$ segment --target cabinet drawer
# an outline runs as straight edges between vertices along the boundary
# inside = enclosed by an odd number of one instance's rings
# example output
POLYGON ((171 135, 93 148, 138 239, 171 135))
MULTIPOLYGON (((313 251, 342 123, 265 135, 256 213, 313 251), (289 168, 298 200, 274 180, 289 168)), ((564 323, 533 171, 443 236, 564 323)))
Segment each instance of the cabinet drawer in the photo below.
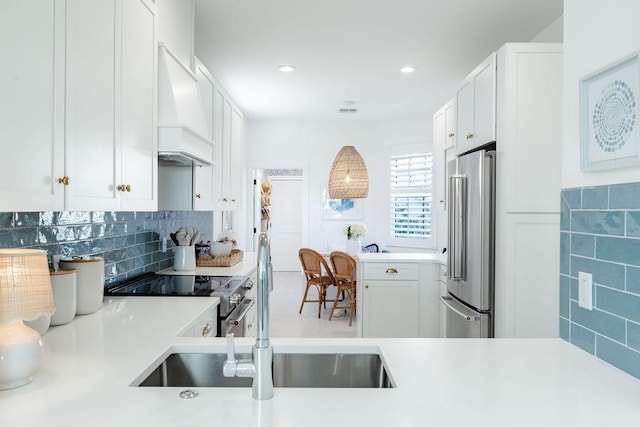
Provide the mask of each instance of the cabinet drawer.
POLYGON ((363 269, 364 279, 367 280, 418 280, 419 276, 419 264, 415 263, 363 263, 363 269))

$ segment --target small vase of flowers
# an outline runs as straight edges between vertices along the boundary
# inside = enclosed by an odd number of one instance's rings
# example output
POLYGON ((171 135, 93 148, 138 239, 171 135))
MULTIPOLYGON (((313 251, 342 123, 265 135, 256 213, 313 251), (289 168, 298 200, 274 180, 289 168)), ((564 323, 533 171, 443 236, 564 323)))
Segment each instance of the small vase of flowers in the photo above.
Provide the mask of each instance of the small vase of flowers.
POLYGON ((362 237, 365 235, 367 230, 365 224, 349 224, 344 228, 344 233, 347 237, 346 250, 350 255, 354 256, 362 252, 362 245, 360 239, 362 237))

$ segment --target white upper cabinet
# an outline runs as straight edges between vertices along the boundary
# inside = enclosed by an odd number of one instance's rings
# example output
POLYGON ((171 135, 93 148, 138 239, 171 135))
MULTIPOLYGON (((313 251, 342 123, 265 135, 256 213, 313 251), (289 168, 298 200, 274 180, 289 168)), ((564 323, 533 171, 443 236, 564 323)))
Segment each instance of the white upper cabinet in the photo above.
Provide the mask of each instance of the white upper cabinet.
POLYGON ((216 87, 214 98, 214 137, 216 141, 216 156, 217 160, 215 178, 215 208, 219 210, 232 211, 240 208, 242 198, 243 150, 243 116, 241 111, 234 105, 230 99, 220 88, 216 87))
POLYGON ((496 55, 493 53, 465 79, 456 96, 457 122, 456 149, 457 153, 463 153, 491 142, 495 141, 496 111, 496 55))
POLYGON ((207 132, 207 137, 214 142, 212 166, 194 166, 193 171, 193 209, 201 211, 210 211, 214 209, 214 173, 217 160, 215 157, 215 146, 219 142, 214 140, 214 96, 216 84, 215 81, 209 72, 200 61, 196 57, 195 64, 195 70, 198 81, 198 91, 204 113, 207 132))
POLYGON ((56 182, 64 176, 64 3, 59 1, 31 0, 27 1, 3 1, 0 16, 0 51, 2 55, 2 78, 0 82, 0 138, 3 150, 0 160, 2 175, 0 182, 0 211, 20 211, 61 210, 65 207, 63 185, 56 182))
POLYGON ((2 104, 0 133, 5 141, 10 141, 0 162, 4 178, 0 186, 2 211, 82 210, 155 210, 157 165, 156 140, 156 72, 155 5, 148 0, 42 1, 33 0, 26 2, 5 2, 9 10, 3 10, 0 25, 3 35, 4 71, 9 77, 0 82, 3 100, 12 99, 2 104), (24 42, 17 44, 12 42, 17 36, 24 42))
POLYGON ((65 172, 70 182, 65 187, 65 210, 153 210, 157 208, 156 187, 157 177, 156 124, 156 73, 157 55, 155 45, 155 9, 146 1, 100 0, 89 2, 81 0, 67 0, 67 39, 66 54, 67 58, 65 172))

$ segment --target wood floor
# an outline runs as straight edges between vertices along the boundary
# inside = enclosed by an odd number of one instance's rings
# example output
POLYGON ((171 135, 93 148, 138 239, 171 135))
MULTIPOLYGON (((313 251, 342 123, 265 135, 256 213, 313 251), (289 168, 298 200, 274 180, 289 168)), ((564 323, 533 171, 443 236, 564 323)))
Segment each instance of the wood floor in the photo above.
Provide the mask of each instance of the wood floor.
POLYGON ((269 333, 271 337, 326 337, 349 338, 358 336, 358 324, 354 316, 353 326, 349 327, 348 312, 344 313, 339 317, 334 316, 332 320, 328 320, 331 305, 327 302, 327 309, 323 309, 319 320, 317 316, 317 303, 306 303, 301 314, 298 313, 304 289, 304 278, 300 272, 274 272, 273 290, 270 294, 270 324, 269 333))

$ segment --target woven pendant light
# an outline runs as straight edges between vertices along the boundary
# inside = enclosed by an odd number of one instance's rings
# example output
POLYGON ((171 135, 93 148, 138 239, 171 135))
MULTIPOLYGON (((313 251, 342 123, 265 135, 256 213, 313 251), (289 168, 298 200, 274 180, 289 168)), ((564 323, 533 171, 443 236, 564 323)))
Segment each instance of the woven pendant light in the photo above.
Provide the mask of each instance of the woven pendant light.
POLYGON ((335 199, 366 198, 368 195, 368 189, 369 185, 367 169, 364 161, 356 149, 352 146, 344 146, 338 153, 334 161, 330 172, 328 189, 330 198, 335 199))

